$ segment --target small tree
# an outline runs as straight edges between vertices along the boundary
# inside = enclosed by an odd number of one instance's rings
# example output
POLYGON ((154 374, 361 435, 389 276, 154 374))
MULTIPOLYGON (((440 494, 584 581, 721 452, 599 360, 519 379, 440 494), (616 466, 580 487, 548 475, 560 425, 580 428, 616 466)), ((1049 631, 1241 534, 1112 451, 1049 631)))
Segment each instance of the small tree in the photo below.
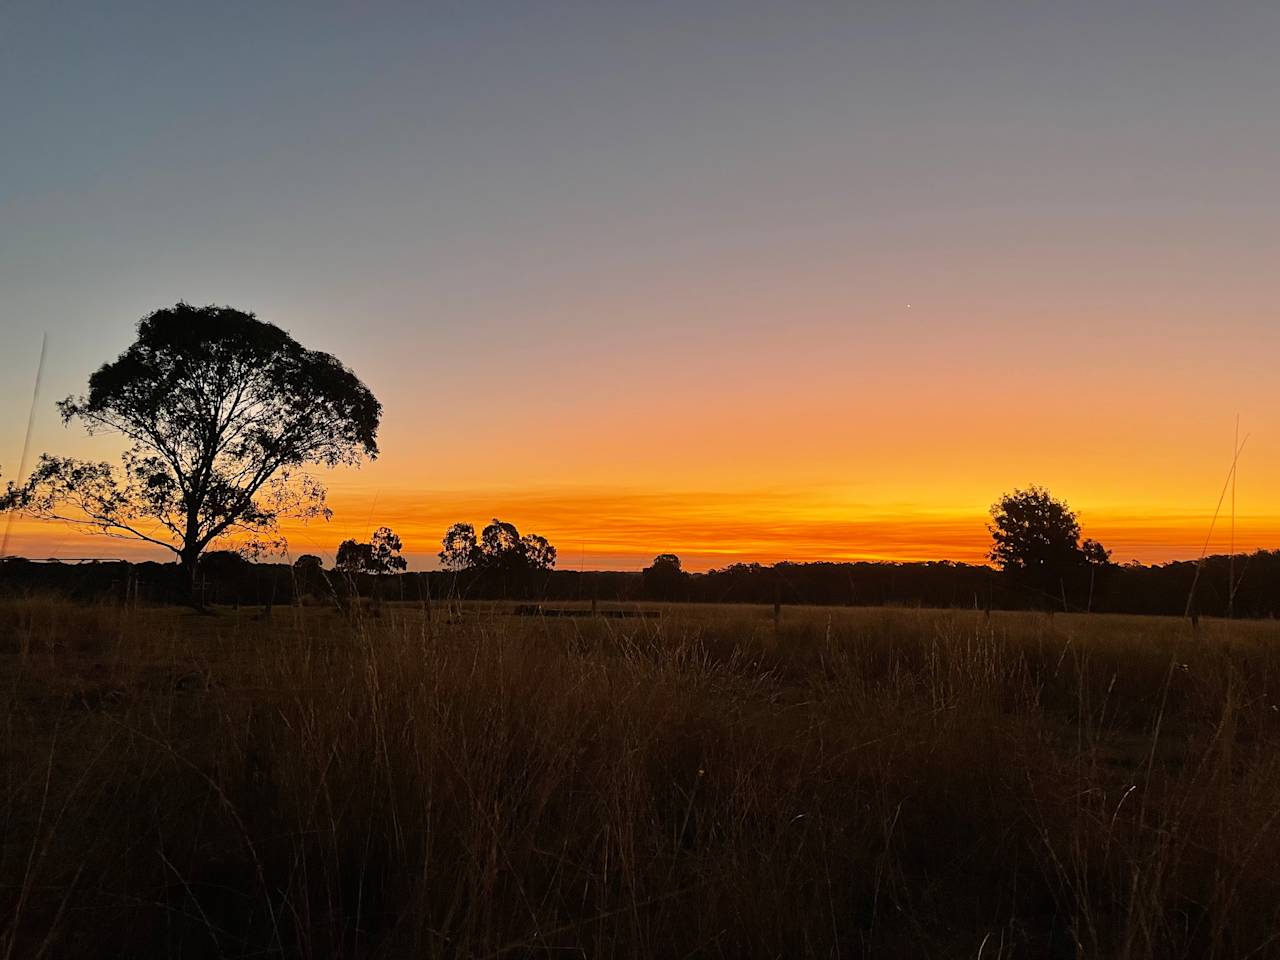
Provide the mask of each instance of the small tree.
POLYGON ((366 542, 360 542, 354 539, 347 539, 340 543, 337 550, 335 560, 335 569, 348 576, 353 576, 368 571, 372 564, 372 551, 371 544, 366 542))
POLYGON ((298 557, 293 565, 295 588, 299 594, 310 594, 317 590, 323 582, 324 577, 322 557, 311 554, 305 554, 298 557))
POLYGON ((443 567, 448 570, 459 571, 471 568, 479 565, 482 557, 474 526, 466 523, 456 523, 449 528, 442 540, 443 549, 438 555, 443 567))
POLYGON ((280 328, 230 307, 178 305, 149 314, 138 323, 136 340, 120 357, 92 374, 87 397, 69 397, 58 405, 64 421, 80 420, 90 434, 117 434, 130 443, 118 466, 44 454, 30 477, 20 484, 10 484, 0 506, 109 536, 144 541, 172 551, 194 582, 197 561, 206 548, 230 537, 263 549, 281 546, 280 518, 329 518, 323 486, 300 470, 307 465, 336 466, 375 457, 381 406, 361 381, 332 355, 305 349, 280 328))
POLYGON ((400 553, 403 541, 388 527, 382 526, 375 531, 371 538, 370 553, 374 573, 381 574, 406 571, 408 562, 400 553))
POLYGON ((549 543, 546 538, 535 534, 531 534, 521 537, 521 546, 524 554, 526 565, 532 570, 548 570, 554 568, 557 557, 556 548, 549 543))
POLYGON ((1042 599, 1062 596, 1065 603, 1066 582, 1074 571, 1080 571, 1090 564, 1107 564, 1110 553, 1096 540, 1087 540, 1081 546, 1078 516, 1065 501, 1055 499, 1047 489, 1033 485, 1002 496, 991 508, 991 521, 988 526, 993 542, 989 557, 1017 582, 1039 593, 1042 599))
POLYGON ((989 556, 1005 571, 1041 570, 1076 563, 1080 558, 1079 538, 1080 530, 1077 516, 1064 501, 1055 500, 1048 490, 1034 485, 1025 490, 1016 489, 1010 494, 1003 495, 991 509, 991 522, 988 527, 994 541, 989 556))
POLYGON ((474 526, 466 523, 458 523, 450 526, 442 540, 442 549, 438 555, 443 568, 454 571, 481 569, 514 573, 533 570, 548 570, 554 568, 557 557, 556 550, 545 537, 535 534, 521 535, 514 524, 494 518, 482 531, 478 540, 474 526))
POLYGON ((645 595, 657 599, 668 600, 679 599, 683 593, 689 576, 682 568, 680 558, 674 554, 661 554, 656 557, 650 566, 642 570, 642 582, 645 595))
POLYGON ((300 575, 318 575, 323 569, 323 562, 321 557, 311 554, 305 554, 298 557, 295 561, 293 566, 296 573, 300 575))
POLYGON ((520 533, 515 525, 495 518, 482 531, 480 544, 483 566, 494 570, 514 571, 522 569, 527 565, 520 533))
POLYGON ((369 542, 360 542, 350 539, 342 542, 339 546, 336 558, 336 568, 349 575, 361 574, 380 575, 407 570, 407 561, 399 554, 402 547, 401 539, 389 528, 384 526, 374 532, 369 542))
POLYGON ((1093 566, 1106 566, 1111 564, 1111 551, 1103 546, 1099 541, 1087 537, 1081 544, 1081 554, 1085 562, 1093 566))

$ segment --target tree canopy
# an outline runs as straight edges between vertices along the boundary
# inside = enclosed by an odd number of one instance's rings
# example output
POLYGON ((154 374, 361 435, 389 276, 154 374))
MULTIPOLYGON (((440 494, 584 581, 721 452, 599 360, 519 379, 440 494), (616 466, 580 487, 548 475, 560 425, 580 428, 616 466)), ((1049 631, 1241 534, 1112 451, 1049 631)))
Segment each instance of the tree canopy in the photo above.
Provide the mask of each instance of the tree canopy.
POLYGON ((1080 529, 1077 516, 1064 501, 1054 499, 1047 489, 1033 485, 1024 490, 1016 488, 1012 493, 1003 495, 991 508, 991 522, 988 527, 994 541, 989 557, 1005 570, 1035 569, 1075 562, 1079 557, 1079 543, 1080 529))
POLYGON ((235 539, 247 551, 278 548, 280 518, 329 518, 323 485, 302 470, 309 465, 331 467, 376 457, 381 406, 367 387, 334 356, 305 348, 280 328, 234 308, 180 303, 142 318, 133 344, 114 361, 103 365, 90 378, 88 395, 67 398, 58 405, 64 422, 79 420, 90 434, 117 434, 130 442, 119 465, 44 454, 26 481, 10 483, 1 506, 110 536, 145 541, 171 550, 191 572, 205 548, 235 539))
POLYGON ((442 565, 446 570, 459 571, 482 565, 482 558, 474 526, 466 523, 455 523, 447 531, 442 540, 443 548, 438 555, 442 565))
POLYGON ((664 553, 655 557, 651 565, 642 570, 642 582, 646 596, 656 599, 680 599, 686 587, 690 575, 682 569, 680 558, 676 554, 664 553))
POLYGON ((548 570, 554 568, 557 557, 556 549, 546 538, 536 534, 521 535, 514 524, 494 518, 477 537, 474 526, 467 523, 455 523, 447 530, 442 540, 442 549, 438 555, 444 569, 455 571, 482 569, 515 572, 535 570, 548 570))
POLYGON ((1045 596, 1054 596, 1065 592, 1064 581, 1072 571, 1089 566, 1109 565, 1110 552, 1097 540, 1087 539, 1081 544, 1078 515, 1062 500, 1055 499, 1047 489, 1033 485, 1004 495, 991 508, 991 521, 988 526, 993 542, 989 557, 1016 581, 1045 596))
POLYGON ((359 542, 353 539, 344 540, 339 546, 336 557, 336 568, 348 574, 371 574, 378 575, 404 571, 407 567, 407 561, 399 554, 403 544, 400 539, 390 528, 383 526, 374 531, 369 542, 359 542))

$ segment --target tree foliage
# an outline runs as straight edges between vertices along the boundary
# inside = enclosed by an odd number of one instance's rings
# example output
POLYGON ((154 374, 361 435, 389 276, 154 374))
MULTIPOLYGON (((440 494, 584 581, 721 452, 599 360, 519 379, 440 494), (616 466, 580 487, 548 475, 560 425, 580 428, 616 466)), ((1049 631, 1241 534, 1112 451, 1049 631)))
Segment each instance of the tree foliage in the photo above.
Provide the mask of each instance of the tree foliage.
POLYGON ((190 571, 207 547, 235 538, 249 551, 278 548, 280 518, 328 518, 324 487, 303 471, 304 466, 354 464, 377 455, 376 435, 382 408, 367 387, 332 355, 306 349, 281 329, 235 308, 181 304, 149 314, 138 323, 136 340, 117 360, 103 365, 90 378, 88 395, 68 398, 58 405, 64 422, 79 420, 90 434, 117 434, 130 442, 119 465, 44 455, 26 482, 9 485, 2 506, 39 518, 64 521, 88 531, 155 544, 171 550, 190 571))
POLYGON ((642 570, 642 581, 645 595, 651 598, 665 600, 682 599, 690 575, 682 569, 680 558, 676 554, 666 553, 655 557, 651 565, 642 570))
POLYGON ((550 544, 546 538, 536 534, 531 534, 521 537, 521 546, 526 564, 530 569, 539 570, 548 570, 554 568, 557 555, 556 548, 550 544))
POLYGON ((373 533, 369 542, 359 542, 350 538, 339 545, 336 558, 336 568, 349 575, 362 574, 380 575, 407 570, 407 561, 400 554, 402 543, 399 537, 389 528, 384 526, 379 528, 373 533))
POLYGON ((324 568, 322 558, 313 554, 303 554, 296 559, 293 565, 293 585, 299 594, 310 594, 318 590, 325 582, 324 568))
POLYGON ((546 538, 536 534, 521 535, 514 524, 494 518, 482 531, 478 539, 474 526, 466 523, 456 523, 447 530, 442 540, 442 549, 438 555, 442 565, 447 570, 456 571, 479 569, 515 572, 553 569, 557 558, 556 549, 546 538))
POLYGON ((1111 564, 1111 551, 1098 541, 1087 537, 1081 544, 1081 554, 1084 561, 1090 565, 1099 566, 1111 564))
MULTIPOLYGON (((1042 601, 1060 601, 1066 606, 1069 588, 1085 568, 1110 567, 1110 553, 1098 540, 1086 539, 1081 544, 1079 518, 1065 501, 1055 499, 1045 488, 1034 486, 1003 495, 991 508, 991 521, 988 526, 993 542, 989 556, 1012 580, 1042 601)), ((1091 608, 1094 584, 1092 571, 1084 578, 1089 584, 1089 598, 1085 603, 1091 608)))
POLYGON ((991 508, 991 522, 988 527, 994 541, 989 557, 1005 571, 1017 571, 1055 569, 1081 562, 1083 558, 1079 544, 1080 530, 1077 514, 1063 501, 1054 499, 1047 489, 1033 485, 1026 489, 1015 489, 1012 493, 1003 495, 991 508))
POLYGON ((442 540, 442 549, 438 555, 444 569, 452 571, 460 571, 480 565, 482 556, 474 526, 466 523, 455 523, 447 531, 442 540))

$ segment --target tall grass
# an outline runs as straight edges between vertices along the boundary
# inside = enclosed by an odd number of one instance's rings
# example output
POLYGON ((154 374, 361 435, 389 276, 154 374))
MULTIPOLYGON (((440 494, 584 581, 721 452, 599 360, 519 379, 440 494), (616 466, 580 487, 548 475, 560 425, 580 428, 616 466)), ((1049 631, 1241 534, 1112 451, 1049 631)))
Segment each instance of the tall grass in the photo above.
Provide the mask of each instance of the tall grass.
POLYGON ((593 957, 1077 957, 1236 957, 1280 955, 1280 630, 1274 624, 1204 623, 1197 635, 1178 620, 787 608, 777 629, 767 608, 665 608, 658 619, 514 618, 493 607, 428 612, 409 606, 352 612, 281 608, 204 617, 166 610, 78 606, 39 598, 0 604, 4 758, 0 783, 0 956, 593 957))

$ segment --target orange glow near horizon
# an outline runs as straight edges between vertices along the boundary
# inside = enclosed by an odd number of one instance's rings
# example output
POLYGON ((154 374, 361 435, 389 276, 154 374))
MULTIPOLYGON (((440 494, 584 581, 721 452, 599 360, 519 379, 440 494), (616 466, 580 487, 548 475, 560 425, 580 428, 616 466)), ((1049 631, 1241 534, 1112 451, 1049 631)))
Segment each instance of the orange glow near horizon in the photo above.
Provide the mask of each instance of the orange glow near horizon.
MULTIPOLYGON (((515 523, 522 532, 542 533, 558 548, 558 569, 640 569, 657 553, 676 552, 690 570, 704 570, 737 562, 893 560, 897 561, 946 560, 983 564, 989 543, 985 512, 841 507, 814 495, 794 497, 770 493, 617 493, 577 490, 534 495, 498 491, 487 495, 455 493, 383 494, 374 499, 351 490, 330 495, 336 514, 332 522, 285 526, 290 557, 313 552, 331 564, 338 542, 349 537, 364 539, 379 525, 390 525, 402 538, 412 569, 432 569, 442 533, 453 522, 472 522, 478 531, 493 515, 515 523)), ((1210 512, 1149 515, 1082 513, 1083 531, 1113 549, 1113 560, 1155 563, 1199 557, 1214 518, 1210 512)), ((18 519, 13 525, 9 552, 34 557, 109 557, 168 560, 163 551, 128 541, 86 535, 63 526, 18 519)), ((1235 528, 1236 550, 1243 552, 1280 543, 1280 517, 1237 516, 1235 528)), ((1209 539, 1209 553, 1227 552, 1231 537, 1229 517, 1220 516, 1209 539)))
MULTIPOLYGON (((691 571, 745 561, 874 559, 984 562, 988 506, 1003 492, 1039 482, 1079 512, 1084 534, 1101 540, 1119 561, 1163 562, 1200 556, 1230 464, 1235 412, 1250 436, 1241 460, 1235 543, 1239 550, 1280 547, 1280 520, 1267 481, 1280 474, 1280 411, 1273 402, 1272 331, 1254 338, 1260 349, 1241 355, 1171 311, 1161 336, 1154 317, 1108 336, 1104 319, 1027 327, 989 319, 982 338, 957 326, 959 309, 926 319, 918 302, 909 320, 885 306, 885 319, 843 332, 806 292, 792 306, 812 310, 814 337, 794 337, 764 322, 717 334, 651 330, 631 340, 615 336, 575 342, 572 353, 512 354, 490 370, 495 386, 484 391, 373 342, 334 343, 308 334, 299 318, 276 317, 303 340, 349 361, 385 404, 378 460, 318 477, 329 486, 332 523, 285 527, 291 554, 316 553, 330 561, 339 542, 388 524, 401 536, 413 570, 431 567, 443 532, 454 521, 481 525, 496 516, 551 539, 563 568, 638 569, 659 552, 677 552, 691 571), (1204 370, 1200 361, 1217 351, 1224 363, 1204 370)), ((163 551, 79 534, 64 527, 17 521, 8 550, 30 556, 164 556, 163 551)), ((56 422, 51 401, 44 400, 32 449, 97 459, 116 459, 119 438, 89 438, 56 422)), ((1230 501, 1223 502, 1208 551, 1226 552, 1230 542, 1230 501)), ((47 396, 81 389, 88 360, 47 396)), ((716 303, 714 313, 734 313, 734 303, 716 303)), ((757 317, 783 305, 756 304, 757 317)))

